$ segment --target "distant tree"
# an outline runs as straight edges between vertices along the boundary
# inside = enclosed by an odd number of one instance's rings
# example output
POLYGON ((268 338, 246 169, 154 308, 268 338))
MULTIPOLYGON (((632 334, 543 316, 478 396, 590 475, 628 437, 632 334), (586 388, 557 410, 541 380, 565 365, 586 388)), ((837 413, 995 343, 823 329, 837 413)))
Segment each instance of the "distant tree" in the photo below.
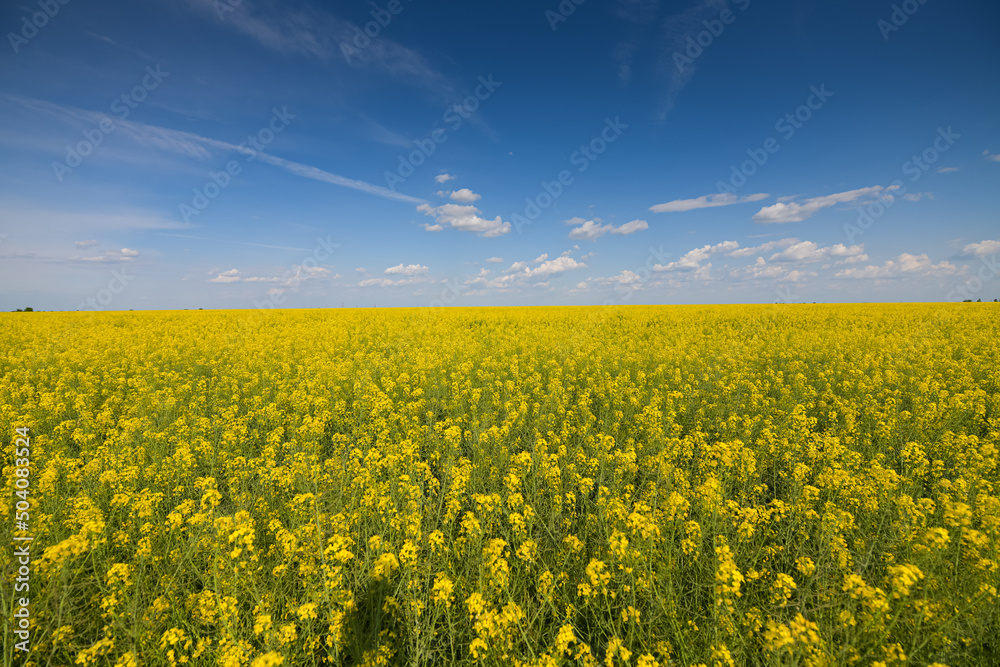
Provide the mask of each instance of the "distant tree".
POLYGON ((979 299, 977 299, 976 302, 979 303, 981 302, 981 298, 979 299))
POLYGON ((25 307, 23 312, 33 312, 33 308, 29 307, 25 307))

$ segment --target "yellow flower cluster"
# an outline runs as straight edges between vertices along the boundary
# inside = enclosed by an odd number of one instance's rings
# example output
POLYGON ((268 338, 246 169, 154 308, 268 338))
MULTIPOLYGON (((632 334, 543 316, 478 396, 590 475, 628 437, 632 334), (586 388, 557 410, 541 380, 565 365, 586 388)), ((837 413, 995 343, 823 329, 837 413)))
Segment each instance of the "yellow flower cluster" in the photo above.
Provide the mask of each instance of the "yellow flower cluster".
MULTIPOLYGON (((30 488, 32 652, 57 665, 432 665, 746 665, 999 664, 1000 512, 1000 322, 992 304, 466 309, 0 314, 0 432, 4 449, 0 518, 10 532, 18 512, 15 429, 29 427, 32 441, 30 488)), ((0 556, 4 590, 14 590, 18 569, 9 547, 0 556)))

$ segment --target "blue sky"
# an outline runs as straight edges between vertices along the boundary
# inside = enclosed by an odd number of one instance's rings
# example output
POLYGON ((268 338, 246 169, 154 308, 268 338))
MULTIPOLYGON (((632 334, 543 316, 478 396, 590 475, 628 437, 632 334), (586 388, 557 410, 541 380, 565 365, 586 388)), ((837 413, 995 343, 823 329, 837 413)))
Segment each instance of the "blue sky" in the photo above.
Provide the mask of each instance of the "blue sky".
POLYGON ((992 300, 1000 295, 996 255, 1000 250, 1000 5, 987 1, 821 2, 598 0, 534 2, 269 2, 257 0, 37 0, 3 5, 0 80, 0 311, 29 306, 44 310, 643 303, 729 303, 992 300))

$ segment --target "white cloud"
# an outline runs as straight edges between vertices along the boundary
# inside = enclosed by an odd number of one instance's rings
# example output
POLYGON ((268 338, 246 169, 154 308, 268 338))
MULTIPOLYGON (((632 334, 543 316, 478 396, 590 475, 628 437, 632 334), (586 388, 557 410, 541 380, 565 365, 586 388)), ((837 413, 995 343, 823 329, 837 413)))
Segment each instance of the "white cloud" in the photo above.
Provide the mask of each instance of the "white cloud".
POLYGON ((570 257, 560 257, 555 259, 546 261, 536 268, 527 271, 529 277, 548 276, 579 268, 583 268, 587 265, 570 257))
POLYGON ((810 241, 803 241, 789 246, 783 250, 772 255, 769 260, 773 262, 779 262, 804 263, 825 261, 831 258, 849 258, 864 255, 864 245, 846 246, 842 244, 826 247, 821 247, 810 241))
POLYGON ((770 196, 765 193, 752 194, 741 197, 730 193, 721 193, 703 196, 693 199, 682 199, 652 206, 650 210, 657 213, 666 212, 683 212, 698 209, 725 206, 749 202, 759 201, 770 196))
MULTIPOLYGON (((652 267, 652 271, 663 272, 673 272, 677 271, 684 272, 695 271, 711 268, 711 264, 703 266, 702 262, 706 261, 711 255, 724 252, 730 252, 738 248, 738 241, 725 241, 715 245, 707 245, 689 251, 678 260, 665 265, 657 264, 652 267)), ((707 275, 707 270, 700 275, 707 275)))
POLYGON ((961 256, 964 259, 971 259, 986 256, 1000 252, 1000 240, 984 240, 979 242, 966 245, 963 249, 961 256))
POLYGON ((991 161, 1000 162, 1000 154, 992 154, 987 150, 983 151, 983 155, 987 160, 991 161))
POLYGON ((545 253, 534 259, 532 263, 539 263, 543 262, 548 259, 548 255, 549 254, 545 253))
POLYGON ((327 268, 316 266, 311 266, 294 265, 289 273, 284 276, 280 283, 281 287, 291 288, 310 280, 329 279, 333 278, 327 268))
POLYGON ((569 237, 575 239, 594 240, 610 231, 611 225, 603 226, 593 220, 586 220, 579 226, 570 231, 569 237))
POLYGON ((847 203, 880 196, 884 199, 889 199, 888 192, 899 188, 899 184, 886 187, 874 186, 808 199, 800 203, 792 201, 779 203, 764 207, 752 217, 754 221, 764 224, 779 224, 803 221, 822 209, 841 203, 847 203))
POLYGON ((425 203, 417 207, 418 211, 435 218, 435 224, 425 224, 424 228, 428 231, 440 231, 446 226, 463 231, 468 231, 477 233, 481 236, 489 238, 503 235, 509 232, 511 228, 510 222, 502 221, 499 215, 493 220, 488 220, 480 217, 480 210, 472 205, 445 204, 437 207, 433 207, 425 203))
POLYGON ((624 224, 611 231, 612 234, 628 235, 643 230, 648 229, 648 223, 644 220, 637 219, 624 224))
POLYGON ((487 263, 502 263, 503 259, 499 257, 491 257, 486 260, 487 263))
POLYGON ((440 184, 442 184, 450 180, 452 180, 456 177, 453 174, 443 173, 435 176, 435 181, 440 184))
POLYGON ((797 269, 791 271, 778 280, 782 281, 797 282, 807 277, 815 277, 819 274, 815 272, 803 271, 797 269))
POLYGON ((948 173, 957 172, 961 169, 957 167, 942 167, 937 170, 937 173, 948 173))
POLYGON ((104 251, 98 255, 82 256, 74 256, 69 258, 69 261, 74 262, 99 263, 111 264, 121 262, 131 262, 139 255, 138 251, 126 248, 104 251))
POLYGON ((584 290, 593 285, 606 286, 627 287, 632 290, 635 291, 640 289, 643 281, 642 277, 630 270, 624 270, 616 276, 601 278, 590 278, 577 284, 576 290, 584 290))
POLYGON ((914 202, 919 202, 922 198, 934 199, 933 194, 929 192, 918 192, 914 193, 907 193, 903 195, 904 200, 914 202))
POLYGON ((769 265, 762 257, 758 257, 755 264, 736 269, 732 269, 729 273, 730 277, 734 279, 742 279, 779 278, 785 274, 785 269, 777 265, 769 265))
POLYGON ((267 291, 267 295, 281 294, 290 289, 295 288, 303 283, 311 280, 332 279, 341 278, 340 274, 332 275, 328 268, 317 266, 294 265, 280 276, 241 276, 239 270, 234 268, 220 273, 207 282, 225 284, 238 282, 253 283, 275 283, 280 286, 267 291))
POLYGON ((415 284, 423 281, 418 278, 412 277, 408 277, 397 280, 393 280, 388 278, 372 278, 360 281, 357 286, 364 287, 382 287, 399 286, 415 284))
POLYGON ((957 270, 955 266, 946 261, 934 265, 927 254, 915 255, 904 253, 895 258, 888 260, 881 266, 870 265, 862 268, 851 268, 838 271, 834 276, 840 278, 866 279, 877 278, 893 278, 908 274, 933 275, 937 276, 954 274, 957 270))
POLYGON ((527 263, 522 261, 514 263, 505 271, 503 275, 487 282, 486 285, 491 288, 508 288, 529 283, 536 283, 541 279, 546 279, 568 271, 586 267, 586 264, 570 257, 562 256, 551 260, 546 260, 534 268, 530 268, 527 263))
POLYGON ((95 240, 87 240, 85 241, 79 241, 75 242, 74 246, 80 249, 84 249, 96 246, 99 243, 95 240))
POLYGON ((861 253, 863 254, 851 256, 841 260, 836 261, 833 265, 843 265, 859 263, 866 262, 870 260, 869 254, 861 253))
POLYGON ((231 283, 240 281, 239 271, 236 269, 231 269, 218 274, 216 277, 214 277, 207 282, 216 283, 231 283))
POLYGON ((743 257, 770 252, 775 249, 787 247, 794 244, 799 243, 799 239, 795 238, 788 238, 764 243, 758 246, 739 248, 729 253, 729 257, 743 257))
POLYGON ((480 195, 466 188, 451 192, 450 195, 451 199, 463 203, 468 203, 470 204, 482 198, 480 195))
POLYGON ((758 257, 754 264, 729 271, 729 277, 735 280, 749 280, 772 279, 782 282, 797 282, 809 277, 814 277, 818 275, 816 272, 793 269, 789 269, 785 266, 774 264, 770 264, 762 257, 758 257))
POLYGON ((611 224, 605 225, 600 225, 600 219, 587 220, 577 217, 565 221, 569 225, 579 225, 570 231, 569 238, 587 240, 595 240, 606 234, 627 235, 643 230, 648 229, 648 223, 643 220, 634 220, 617 227, 611 224))
POLYGON ((413 276, 426 274, 430 269, 426 266, 419 265, 417 264, 405 265, 401 263, 401 264, 394 266, 385 269, 384 274, 389 275, 394 275, 413 276))

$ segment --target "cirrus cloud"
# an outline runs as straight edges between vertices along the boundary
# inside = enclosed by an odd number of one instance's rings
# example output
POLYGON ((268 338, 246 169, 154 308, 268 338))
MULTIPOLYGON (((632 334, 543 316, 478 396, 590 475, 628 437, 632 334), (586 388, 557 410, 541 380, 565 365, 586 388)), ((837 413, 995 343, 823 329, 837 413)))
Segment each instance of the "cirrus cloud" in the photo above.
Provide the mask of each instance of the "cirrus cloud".
POLYGON ((682 199, 652 206, 650 210, 657 213, 666 212, 682 212, 699 209, 725 206, 749 202, 759 201, 768 197, 768 193, 760 193, 748 195, 742 197, 728 193, 706 195, 692 199, 682 199))
POLYGON ((891 200, 891 191, 898 189, 900 185, 891 185, 886 187, 880 186, 867 187, 808 199, 802 202, 790 201, 781 201, 772 205, 764 207, 753 216, 754 221, 763 224, 780 224, 804 221, 822 209, 842 203, 848 203, 860 200, 876 198, 891 200))

